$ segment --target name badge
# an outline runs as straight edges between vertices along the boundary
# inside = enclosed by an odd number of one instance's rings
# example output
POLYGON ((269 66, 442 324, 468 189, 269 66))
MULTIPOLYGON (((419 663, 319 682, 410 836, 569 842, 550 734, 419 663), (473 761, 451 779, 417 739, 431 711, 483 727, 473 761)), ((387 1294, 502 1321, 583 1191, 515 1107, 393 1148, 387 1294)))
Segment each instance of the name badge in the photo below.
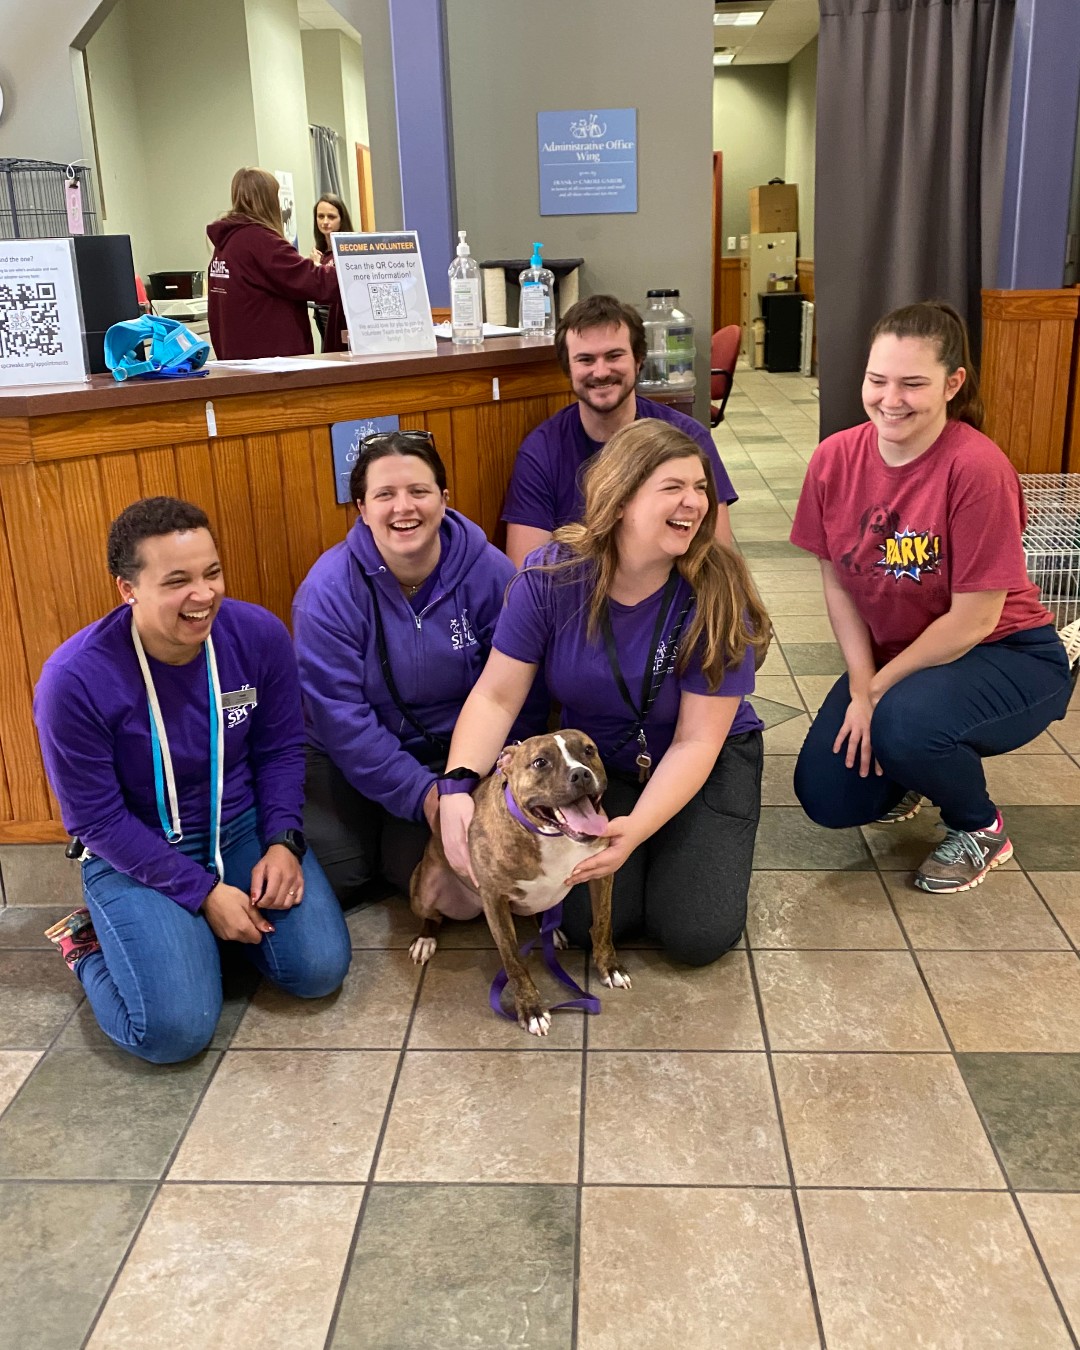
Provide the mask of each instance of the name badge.
POLYGON ((245 686, 238 690, 223 692, 221 696, 221 705, 224 710, 245 707, 255 707, 257 703, 257 691, 255 687, 245 686))

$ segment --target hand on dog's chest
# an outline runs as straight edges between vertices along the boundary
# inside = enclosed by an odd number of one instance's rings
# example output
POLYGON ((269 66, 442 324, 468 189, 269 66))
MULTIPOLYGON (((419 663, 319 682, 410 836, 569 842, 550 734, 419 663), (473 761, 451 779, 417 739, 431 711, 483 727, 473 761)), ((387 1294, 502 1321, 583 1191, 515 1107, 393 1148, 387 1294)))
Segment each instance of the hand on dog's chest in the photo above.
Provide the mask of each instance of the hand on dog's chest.
POLYGON ((510 907, 513 913, 527 915, 542 913, 561 901, 567 893, 566 879, 578 864, 606 846, 606 840, 599 839, 583 843, 560 836, 539 837, 540 871, 533 879, 516 881, 510 897, 510 907))

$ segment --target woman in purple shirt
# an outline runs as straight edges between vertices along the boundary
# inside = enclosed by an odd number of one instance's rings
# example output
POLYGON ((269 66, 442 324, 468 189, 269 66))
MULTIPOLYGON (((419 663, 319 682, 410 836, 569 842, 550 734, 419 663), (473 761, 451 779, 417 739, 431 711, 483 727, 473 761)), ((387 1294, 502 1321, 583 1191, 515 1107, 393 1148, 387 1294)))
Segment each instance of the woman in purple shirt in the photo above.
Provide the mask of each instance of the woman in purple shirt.
MULTIPOLYGON (((581 728, 597 742, 607 769, 608 848, 580 864, 571 876, 575 884, 615 872, 613 920, 615 944, 642 928, 675 959, 695 966, 712 962, 737 941, 743 929, 760 801, 763 726, 744 697, 754 689, 755 654, 767 642, 768 623, 742 560, 713 537, 718 504, 713 478, 703 452, 687 435, 669 425, 648 418, 619 431, 598 455, 586 475, 584 522, 556 530, 552 544, 534 553, 510 587, 486 666, 458 719, 440 792, 440 822, 448 860, 462 873, 469 868, 467 833, 473 804, 460 785, 490 770, 539 667, 562 710, 563 726, 581 728)), ((564 926, 571 941, 587 947, 590 918, 586 887, 577 884, 565 901, 564 926)))
POLYGON ((34 712, 48 775, 80 859, 86 905, 48 932, 81 982, 100 1026, 117 1045, 155 1064, 182 1061, 206 1048, 223 1006, 219 945, 237 943, 256 969, 284 990, 311 999, 338 988, 350 966, 350 942, 339 905, 301 833, 304 767, 300 690, 288 633, 280 621, 261 607, 225 598, 222 570, 207 517, 196 505, 163 496, 136 502, 112 522, 107 559, 124 603, 62 644, 45 664, 35 695, 34 712))

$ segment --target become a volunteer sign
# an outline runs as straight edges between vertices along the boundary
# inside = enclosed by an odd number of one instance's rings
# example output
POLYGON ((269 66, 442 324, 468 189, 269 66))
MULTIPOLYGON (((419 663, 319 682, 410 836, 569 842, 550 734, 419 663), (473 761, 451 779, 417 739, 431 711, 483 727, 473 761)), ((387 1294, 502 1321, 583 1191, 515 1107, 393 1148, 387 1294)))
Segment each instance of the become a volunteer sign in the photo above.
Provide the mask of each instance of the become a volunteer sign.
POLYGON ((334 232, 331 237, 340 292, 348 328, 350 353, 363 355, 436 350, 436 339, 416 231, 361 234, 334 232))

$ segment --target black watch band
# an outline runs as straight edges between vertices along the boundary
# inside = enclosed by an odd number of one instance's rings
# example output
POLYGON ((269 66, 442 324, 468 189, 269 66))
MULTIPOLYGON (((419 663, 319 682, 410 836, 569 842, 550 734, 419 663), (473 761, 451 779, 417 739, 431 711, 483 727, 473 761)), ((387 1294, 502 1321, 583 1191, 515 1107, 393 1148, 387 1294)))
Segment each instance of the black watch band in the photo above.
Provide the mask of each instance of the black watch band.
POLYGON ((265 842, 267 848, 274 845, 281 845, 287 848, 298 860, 302 861, 307 850, 306 840, 302 832, 296 829, 287 829, 276 834, 265 842))

